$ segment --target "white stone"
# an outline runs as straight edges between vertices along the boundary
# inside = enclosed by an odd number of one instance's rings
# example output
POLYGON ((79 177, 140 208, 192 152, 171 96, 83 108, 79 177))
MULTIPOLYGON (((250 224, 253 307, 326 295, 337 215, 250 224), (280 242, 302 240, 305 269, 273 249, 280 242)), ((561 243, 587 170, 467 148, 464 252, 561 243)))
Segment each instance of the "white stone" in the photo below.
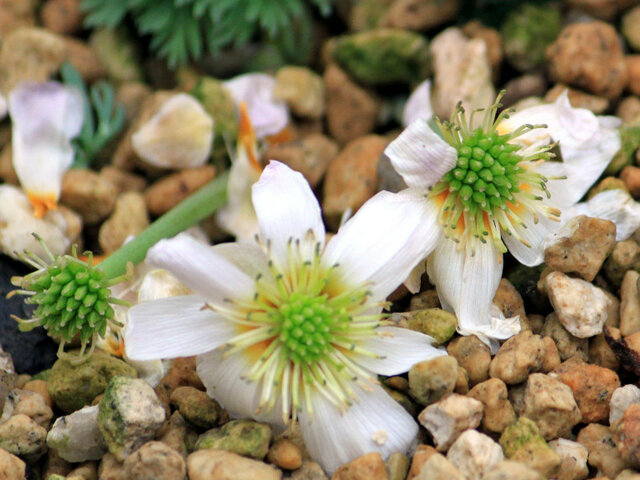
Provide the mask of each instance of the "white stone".
POLYGON ((475 430, 466 430, 460 435, 449 449, 446 458, 470 480, 479 480, 499 462, 504 459, 503 451, 500 445, 489 437, 475 430))
POLYGON ((107 450, 97 424, 98 405, 82 408, 69 415, 57 418, 47 436, 47 444, 50 448, 55 449, 60 457, 69 462, 81 462, 101 459, 107 450))
POLYGON ((611 301, 607 296, 604 291, 588 282, 580 279, 571 278, 560 272, 552 272, 544 278, 546 292, 560 322, 571 334, 579 338, 588 338, 602 333, 604 324, 607 319, 607 309, 611 301))
POLYGON ((617 420, 622 417, 625 411, 631 404, 640 403, 640 388, 632 384, 628 384, 618 388, 614 391, 610 400, 610 405, 609 424, 612 425, 617 420))
POLYGON ((558 438, 549 442, 549 446, 561 457, 562 461, 560 468, 559 478, 564 479, 579 480, 587 477, 589 472, 587 464, 588 455, 588 451, 584 446, 577 442, 562 438, 558 438))
POLYGON ((459 470, 441 454, 434 454, 426 461, 417 475, 412 480, 467 480, 464 474, 459 470))
POLYGON ((452 394, 429 406, 422 411, 418 417, 419 422, 427 429, 432 436, 435 444, 438 451, 446 451, 464 430, 476 428, 480 424, 483 414, 483 404, 478 400, 458 394, 452 394))

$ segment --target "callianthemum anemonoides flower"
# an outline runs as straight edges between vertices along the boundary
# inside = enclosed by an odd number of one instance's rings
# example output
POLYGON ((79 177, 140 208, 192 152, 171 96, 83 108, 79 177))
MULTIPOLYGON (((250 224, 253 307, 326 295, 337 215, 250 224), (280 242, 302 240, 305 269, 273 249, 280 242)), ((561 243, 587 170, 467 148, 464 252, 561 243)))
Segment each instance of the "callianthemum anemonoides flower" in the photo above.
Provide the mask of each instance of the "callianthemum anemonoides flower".
POLYGON ((414 363, 447 353, 432 346, 433 339, 415 331, 389 326, 381 313, 386 298, 403 280, 439 235, 429 223, 431 213, 425 211, 412 191, 399 194, 381 192, 368 201, 325 245, 325 231, 318 202, 302 175, 272 160, 253 189, 253 202, 260 228, 258 244, 236 243, 220 244, 211 248, 183 235, 162 241, 149 250, 148 261, 169 271, 196 294, 139 304, 130 309, 124 347, 129 358, 139 360, 197 355, 197 370, 208 392, 236 416, 247 416, 281 426, 298 418, 305 444, 310 453, 328 472, 367 452, 378 451, 385 455, 410 448, 418 429, 414 419, 379 386, 375 374, 390 375, 407 371, 414 363))
MULTIPOLYGON (((427 259, 427 273, 437 289, 442 305, 457 314, 459 333, 474 334, 495 348, 495 339, 507 338, 520 330, 514 319, 505 319, 492 302, 502 275, 502 255, 508 250, 522 263, 533 266, 543 260, 544 240, 560 226, 561 206, 565 206, 569 196, 577 201, 597 177, 589 167, 589 174, 575 179, 576 171, 566 169, 561 162, 549 162, 554 145, 548 141, 532 142, 526 146, 519 142, 522 137, 544 129, 544 125, 521 124, 507 127, 508 110, 498 114, 500 96, 493 105, 484 111, 476 111, 468 115, 459 105, 450 121, 435 120, 440 132, 435 132, 424 117, 414 120, 384 152, 411 190, 419 192, 418 201, 429 215, 432 226, 440 232, 441 238, 427 259), (581 193, 561 193, 564 188, 578 188, 581 193), (568 181, 568 173, 575 175, 568 181)), ((606 166, 606 156, 594 154, 593 163, 600 162, 600 174, 606 166)), ((573 148, 583 148, 577 141, 573 148)), ((584 147, 583 153, 591 152, 584 147)))
POLYGON ((22 187, 33 206, 35 218, 41 218, 49 209, 55 209, 60 193, 62 177, 73 161, 74 151, 71 141, 81 130, 84 114, 84 101, 80 91, 57 82, 23 82, 14 88, 9 94, 8 106, 12 121, 12 133, 13 165, 22 187))

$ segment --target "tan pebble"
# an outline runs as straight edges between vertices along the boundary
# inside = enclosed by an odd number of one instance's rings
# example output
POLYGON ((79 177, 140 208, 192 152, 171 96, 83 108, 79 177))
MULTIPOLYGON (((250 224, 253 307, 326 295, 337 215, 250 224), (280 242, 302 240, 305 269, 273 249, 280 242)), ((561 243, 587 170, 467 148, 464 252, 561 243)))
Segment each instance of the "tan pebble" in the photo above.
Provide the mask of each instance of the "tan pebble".
POLYGON ((193 480, 279 480, 283 477, 281 471, 260 461, 255 460, 240 456, 231 452, 209 449, 205 449, 194 452, 187 459, 187 463, 188 479, 193 480))
POLYGON ((63 178, 60 202, 72 209, 81 215, 84 222, 88 224, 94 224, 99 222, 108 216, 115 206, 117 198, 117 189, 111 182, 92 171, 87 169, 73 169, 66 172, 63 178))
POLYGON ((25 462, 18 457, 10 453, 3 448, 0 448, 0 477, 3 480, 22 480, 26 478, 25 475, 26 466, 25 462))
POLYGON ((434 454, 425 462, 417 476, 413 477, 416 480, 467 480, 466 476, 448 460, 442 455, 438 453, 434 454))
POLYGON ((483 478, 483 480, 544 480, 542 474, 522 463, 510 460, 503 460, 494 466, 483 478))
POLYGON ((126 478, 133 480, 184 480, 186 477, 186 466, 185 461, 181 455, 173 449, 161 442, 155 441, 151 441, 146 443, 126 458, 123 463, 123 472, 126 478))
POLYGON ((636 332, 640 331, 640 293, 638 289, 638 281, 640 278, 640 274, 634 270, 630 270, 625 273, 620 289, 621 302, 620 305, 620 323, 619 328, 622 335, 626 336, 636 332))
POLYGON ((391 454, 385 463, 386 468, 389 480, 405 480, 409 469, 410 463, 410 458, 400 452, 396 452, 391 454))
POLYGON ((294 470, 299 468, 302 464, 302 454, 299 448, 294 443, 287 439, 283 438, 275 441, 271 446, 267 454, 267 460, 280 468, 287 470, 294 470))
POLYGON ((291 474, 291 480, 328 480, 328 478, 324 472, 320 465, 312 461, 306 460, 302 462, 302 466, 291 474))
POLYGON ((623 123, 630 123, 640 115, 640 98, 634 96, 630 96, 624 98, 618 105, 615 114, 623 120, 623 123))
POLYGON ((95 462, 85 462, 73 470, 67 475, 66 480, 98 480, 98 471, 97 466, 95 462))
POLYGON ((407 480, 412 480, 419 474, 422 467, 431 456, 438 453, 436 449, 433 446, 424 444, 419 444, 416 449, 414 453, 412 458, 411 463, 407 477, 407 480))
POLYGON ((48 0, 42 7, 40 14, 44 27, 51 31, 61 34, 71 34, 75 33, 81 29, 84 16, 80 9, 81 0, 48 0))
POLYGON ((616 243, 611 254, 605 263, 605 273, 610 282, 617 286, 621 284, 623 278, 626 272, 631 269, 636 270, 640 268, 640 247, 633 238, 616 243))
POLYGON ((635 403, 626 408, 622 416, 611 425, 611 429, 612 437, 622 457, 628 465, 636 469, 640 468, 640 404, 635 403))
POLYGON ((90 46, 84 42, 74 38, 66 37, 64 39, 67 52, 67 60, 78 72, 86 82, 93 82, 105 76, 107 72, 104 66, 99 58, 90 46))
POLYGON ((152 93, 151 87, 141 82, 131 81, 120 83, 116 91, 116 98, 119 103, 122 104, 125 110, 125 117, 128 122, 132 121, 139 113, 143 104, 152 93))
POLYGON ((149 224, 149 218, 144 197, 141 193, 132 191, 121 194, 118 198, 112 214, 101 226, 99 232, 98 239, 100 246, 105 254, 111 254, 123 245, 130 236, 135 236, 142 232, 149 224))
POLYGON ((427 405, 440 399, 454 391, 458 376, 458 362, 454 357, 448 356, 441 356, 417 363, 411 367, 408 374, 409 386, 409 391, 412 397, 419 403, 423 405, 427 405))
POLYGON ((100 463, 98 471, 99 477, 100 480, 130 480, 125 476, 122 462, 119 462, 113 454, 107 452, 103 457, 100 463))
POLYGON ((461 6, 460 0, 452 0, 444 2, 432 1, 405 0, 391 2, 389 9, 384 12, 380 21, 380 26, 410 30, 421 31, 430 29, 455 18, 461 6))
POLYGON ((593 364, 616 371, 620 365, 618 359, 606 340, 604 333, 603 333, 589 339, 589 361, 593 364))
POLYGON ((19 374, 15 379, 14 387, 19 389, 23 389, 24 385, 31 380, 31 375, 27 374, 19 374))
POLYGON ((628 81, 628 89, 632 94, 636 95, 640 95, 640 55, 636 54, 634 55, 629 55, 625 56, 626 65, 629 78, 628 81))
POLYGON ((589 451, 588 464, 597 469, 597 475, 609 477, 613 479, 625 468, 625 462, 621 456, 613 440, 610 428, 600 424, 592 423, 581 429, 577 436, 577 441, 585 447, 589 451))
POLYGON ((355 459, 348 463, 343 465, 332 475, 331 480, 387 480, 388 478, 383 459, 379 453, 375 452, 366 454, 355 459))
POLYGON ((206 165, 201 167, 191 169, 187 169, 167 176, 156 182, 147 189, 145 193, 145 200, 149 211, 151 215, 156 216, 162 215, 214 178, 215 174, 214 166, 206 165))
POLYGON ((147 184, 146 179, 139 175, 111 166, 106 166, 100 170, 100 176, 112 182, 117 188, 120 194, 121 193, 132 191, 143 191, 147 184))
POLYGON ((629 191, 632 196, 636 197, 636 198, 640 196, 640 168, 638 167, 629 165, 623 168, 623 169, 620 173, 620 177, 629 191))
POLYGON ((563 361, 574 356, 577 356, 586 361, 589 359, 588 352, 589 339, 576 337, 567 331, 565 327, 560 323, 555 313, 552 313, 547 316, 543 327, 540 333, 542 337, 551 339, 555 345, 561 361, 563 361))
POLYGON ((325 109, 325 90, 322 78, 310 69, 303 67, 286 66, 279 69, 275 78, 276 82, 273 91, 274 98, 285 101, 293 113, 301 117, 305 117, 315 119, 323 117, 325 109))
POLYGON ((493 303, 501 310, 505 317, 510 318, 510 317, 519 316, 521 322, 526 322, 527 318, 522 297, 508 279, 502 277, 493 300, 493 303))
POLYGON ((491 361, 489 372, 490 377, 495 378, 499 378, 509 385, 517 384, 526 380, 530 372, 535 372, 540 371, 544 360, 545 345, 542 339, 539 335, 535 335, 530 331, 524 331, 507 340, 500 348, 497 353, 491 361))
POLYGON ((484 407, 484 412, 482 420, 482 428, 489 433, 502 433, 506 427, 516 420, 515 412, 508 398, 508 392, 506 384, 501 379, 493 378, 480 383, 476 385, 469 391, 468 396, 481 401, 484 407))

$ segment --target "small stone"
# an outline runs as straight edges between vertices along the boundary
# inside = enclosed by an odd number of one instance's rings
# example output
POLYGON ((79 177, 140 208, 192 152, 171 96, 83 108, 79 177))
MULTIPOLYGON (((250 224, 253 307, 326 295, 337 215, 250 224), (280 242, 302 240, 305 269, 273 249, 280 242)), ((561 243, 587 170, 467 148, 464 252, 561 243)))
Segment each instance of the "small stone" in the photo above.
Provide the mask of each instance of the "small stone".
POLYGON ((3 420, 12 415, 23 414, 28 416, 38 424, 48 430, 50 422, 53 417, 53 411, 46 403, 44 397, 36 393, 29 391, 16 388, 10 391, 6 401, 2 414, 3 420))
POLYGON ((640 403, 640 388, 632 384, 628 384, 616 389, 613 393, 610 400, 609 423, 611 425, 620 418, 621 418, 625 410, 632 404, 640 403))
POLYGON ((118 376, 138 377, 136 370, 125 362, 110 355, 101 353, 93 353, 83 364, 76 365, 65 359, 59 359, 54 363, 47 384, 49 393, 55 405, 67 414, 90 404, 96 396, 104 392, 111 378, 118 376))
POLYGON ((637 55, 626 55, 625 58, 626 66, 628 74, 628 84, 627 88, 632 94, 636 95, 640 94, 640 55, 636 54, 637 55))
POLYGON ((72 37, 64 37, 64 40, 67 53, 67 62, 71 64, 86 82, 93 82, 106 76, 106 69, 92 48, 83 41, 77 39, 72 37))
POLYGON ((195 426, 208 429, 218 425, 220 421, 226 418, 221 406, 204 392, 189 386, 177 387, 171 394, 170 399, 171 404, 177 407, 184 418, 195 426))
POLYGON ((214 120, 214 131, 216 142, 223 141, 225 136, 231 141, 235 140, 237 136, 238 125, 238 121, 236 113, 236 105, 230 92, 224 85, 222 81, 211 77, 203 76, 192 89, 191 93, 202 105, 205 110, 214 120))
POLYGON ((92 47, 106 68, 110 78, 117 82, 142 81, 143 76, 135 45, 131 39, 126 36, 124 29, 120 29, 103 28, 93 30, 90 37, 89 42, 92 47))
POLYGON ((359 457, 343 465, 332 475, 331 480, 389 480, 382 457, 379 452, 373 452, 359 457))
POLYGON ((573 23, 564 28, 554 43, 549 46, 546 52, 551 79, 581 88, 591 93, 612 99, 617 98, 622 92, 627 82, 627 71, 622 49, 615 30, 611 25, 600 21, 595 21, 584 23, 573 23))
POLYGON ((150 385, 143 380, 118 376, 112 378, 99 405, 98 424, 99 429, 109 450, 118 460, 123 461, 130 454, 146 442, 154 438, 157 431, 165 420, 165 411, 150 385))
POLYGON ((431 405, 424 409, 418 417, 419 422, 427 429, 432 436, 435 444, 438 451, 446 451, 453 443, 463 431, 478 427, 481 421, 483 414, 483 404, 479 401, 473 398, 463 396, 454 393, 431 405))
POLYGON ((320 465, 315 462, 306 460, 302 462, 302 466, 293 472, 291 474, 290 479, 293 480, 328 480, 328 479, 320 465))
POLYGON ((483 480, 544 480, 543 475, 522 463, 509 460, 504 460, 497 463, 483 478, 483 480))
POLYGON ((302 453, 298 447, 290 440, 285 438, 280 438, 273 442, 267 453, 267 460, 271 463, 282 469, 289 470, 294 470, 300 468, 302 465, 302 453))
POLYGON ((511 460, 520 462, 544 475, 542 476, 554 478, 558 471, 562 460, 558 454, 548 446, 541 434, 535 422, 526 417, 520 417, 517 421, 505 429, 500 438, 499 442, 503 449, 505 456, 511 460))
POLYGON ((71 169, 66 172, 62 181, 60 202, 81 215, 83 220, 87 224, 94 224, 98 223, 108 216, 113 210, 117 200, 118 192, 116 188, 112 183, 91 170, 87 169, 71 169))
POLYGON ((494 297, 493 302, 502 312, 506 318, 518 316, 521 322, 526 322, 527 318, 522 297, 520 294, 507 278, 501 278, 498 288, 494 297))
POLYGON ((474 335, 454 338, 447 346, 447 350, 448 354, 455 358, 460 366, 464 368, 467 372, 469 377, 469 381, 472 386, 484 381, 489 377, 489 368, 491 361, 491 351, 485 344, 474 335))
POLYGON ((305 137, 299 141, 284 143, 277 143, 269 146, 262 156, 263 160, 277 160, 283 162, 294 170, 300 171, 313 189, 319 184, 331 162, 338 154, 338 145, 328 137, 319 133, 314 133, 305 137))
POLYGON ((260 461, 251 459, 226 451, 206 449, 191 453, 187 459, 187 465, 188 479, 193 480, 279 480, 283 477, 281 471, 260 461))
POLYGON ((517 384, 526 380, 530 372, 540 371, 542 368, 546 347, 544 342, 539 335, 535 335, 530 331, 524 331, 507 340, 500 348, 490 364, 489 373, 490 377, 502 379, 506 384, 511 385, 517 384))
POLYGON ((339 154, 330 163, 326 173, 322 204, 323 213, 337 226, 344 211, 350 208, 354 212, 377 192, 377 175, 376 170, 378 159, 387 145, 386 138, 376 135, 368 135, 349 142, 339 154))
POLYGON ((17 29, 23 27, 31 27, 35 25, 36 19, 36 10, 39 6, 39 2, 32 0, 22 1, 19 0, 15 1, 5 1, 0 4, 0 40, 3 40, 8 34, 17 29))
POLYGON ((475 430, 466 430, 460 435, 449 449, 447 453, 447 459, 457 468, 470 480, 479 480, 483 478, 485 473, 491 470, 496 464, 504 459, 504 455, 502 449, 499 444, 486 435, 480 433, 475 430))
MULTIPOLYGON (((33 392, 38 394, 42 396, 46 405, 51 408, 53 404, 47 388, 47 384, 45 380, 39 379, 32 379, 27 381, 22 388, 24 390, 33 392)), ((2 374, 0 370, 0 377, 2 374)))
POLYGON ((146 443, 126 458, 123 463, 123 472, 127 479, 134 480, 182 480, 186 478, 186 467, 185 460, 174 450, 161 442, 155 441, 151 441, 146 443))
POLYGON ((606 98, 596 95, 592 95, 577 89, 575 89, 559 83, 549 90, 544 97, 545 102, 552 103, 556 101, 558 97, 566 91, 570 103, 573 108, 582 108, 590 110, 593 113, 597 115, 603 114, 610 107, 610 101, 606 98))
POLYGON ((348 25, 350 31, 359 31, 370 30, 380 26, 381 20, 384 14, 396 0, 364 0, 350 5, 350 10, 348 13, 348 25))
POLYGON ((381 16, 379 24, 381 26, 417 31, 421 31, 428 30, 454 19, 461 6, 460 0, 396 0, 391 2, 390 6, 381 16))
POLYGON ((407 313, 408 318, 406 327, 412 330, 420 332, 430 336, 436 340, 436 345, 442 345, 452 338, 456 331, 457 321, 455 315, 439 308, 429 308, 422 310, 415 310, 407 313))
POLYGON ((492 103, 495 98, 495 92, 491 78, 491 68, 486 54, 487 50, 485 42, 480 39, 467 39, 459 28, 451 27, 440 33, 433 39, 430 49, 433 59, 434 81, 433 86, 432 105, 434 113, 441 118, 449 118, 453 112, 457 103, 461 101, 469 112, 478 108, 484 108, 492 103))
MULTIPOLYGON (((410 311, 436 308, 440 309, 441 306, 436 289, 428 289, 417 294, 412 297, 410 301, 410 305, 409 309, 410 311)), ((457 318, 455 324, 457 328, 457 318)), ((403 189, 407 187, 403 187, 403 189)), ((456 316, 452 314, 454 317, 456 316)))
POLYGON ((433 455, 425 462, 417 476, 413 477, 413 480, 467 480, 465 475, 448 460, 442 455, 437 453, 433 455))
POLYGON ((407 456, 399 452, 391 454, 385 463, 386 470, 388 475, 388 480, 405 480, 409 469, 410 464, 410 460, 407 456))
POLYGON ((611 431, 613 439, 623 460, 629 465, 636 469, 640 468, 640 404, 634 403, 627 407, 622 416, 611 425, 611 431))
POLYGON ((569 333, 565 327, 560 323, 556 314, 552 313, 547 316, 544 325, 540 334, 547 337, 551 338, 555 344, 561 361, 566 360, 574 356, 577 356, 586 362, 589 358, 589 339, 576 337, 569 333))
POLYGON ((433 446, 424 444, 419 444, 414 451, 409 470, 407 477, 407 480, 411 480, 415 478, 420 472, 423 466, 430 457, 434 455, 439 455, 437 451, 433 446))
POLYGON ((588 464, 597 469, 597 476, 605 476, 614 479, 625 467, 625 462, 622 458, 613 440, 609 427, 599 424, 592 423, 581 429, 577 436, 577 441, 585 447, 589 453, 588 460, 588 464))
POLYGON ((124 475, 124 471, 123 464, 117 460, 115 456, 108 452, 103 456, 103 457, 100 463, 98 472, 99 474, 99 480, 128 480, 124 475))
POLYGON ((548 8, 550 6, 527 3, 516 9, 511 11, 502 25, 501 31, 505 56, 508 62, 518 70, 524 72, 534 70, 545 65, 545 52, 548 46, 557 38, 562 26, 562 21, 560 13, 557 8, 548 8))
POLYGON ((66 480, 98 480, 97 465, 93 462, 86 462, 81 464, 67 475, 66 480))
POLYGON ((581 421, 581 413, 572 392, 571 388, 552 376, 538 373, 529 375, 525 392, 524 403, 524 416, 536 422, 541 435, 547 440, 568 435, 573 427, 581 421))
POLYGON ((4 408, 5 402, 9 393, 14 387, 16 380, 16 373, 12 358, 10 353, 2 351, 2 347, 0 345, 0 416, 4 408))
POLYGON ((621 179, 614 177, 606 177, 595 186, 590 189, 587 195, 587 200, 592 198, 599 193, 609 190, 620 189, 628 193, 628 190, 621 179))
POLYGON ((466 395, 469 390, 469 380, 467 370, 459 366, 458 371, 458 375, 456 381, 455 387, 454 388, 454 392, 462 395, 466 395))
POLYGON ((516 420, 516 415, 512 405, 508 398, 508 392, 506 384, 502 380, 495 378, 491 378, 474 386, 466 395, 482 402, 484 409, 484 414, 482 420, 482 426, 484 430, 490 433, 502 433, 506 427, 516 420))
POLYGON ((99 175, 114 184, 118 190, 119 194, 132 191, 141 192, 146 187, 147 183, 146 179, 139 175, 108 165, 101 169, 99 175))
POLYGON ((458 373, 458 362, 454 357, 448 356, 441 356, 414 364, 410 369, 408 374, 409 384, 409 391, 412 397, 419 403, 423 405, 427 405, 439 400, 454 390, 458 373))
POLYGON ((558 319, 571 334, 580 338, 587 338, 601 333, 607 317, 607 309, 611 301, 601 289, 583 280, 571 278, 560 272, 552 272, 545 277, 546 290, 550 301, 557 315, 558 319))
POLYGON ((218 428, 211 429, 200 435, 195 447, 196 450, 209 449, 225 450, 242 455, 261 460, 265 457, 268 451, 272 433, 271 427, 268 424, 260 423, 250 420, 233 420, 218 428))
POLYGON ((71 34, 75 33, 82 28, 82 23, 84 16, 80 9, 80 0, 49 0, 43 5, 40 13, 43 25, 46 29, 59 34, 71 34))
POLYGON ((606 340, 605 334, 603 333, 589 339, 589 362, 615 371, 621 366, 615 354, 606 340))
POLYGON ((47 436, 47 444, 51 449, 55 449, 59 456, 69 462, 81 462, 89 460, 100 460, 107 450, 98 427, 97 419, 99 406, 95 405, 82 408, 69 415, 60 417, 56 420, 47 436))
POLYGON ((358 85, 343 71, 336 64, 330 64, 325 70, 323 78, 326 90, 326 113, 328 130, 333 138, 339 143, 343 144, 356 139, 373 131, 376 123, 378 114, 381 107, 381 101, 373 92, 358 85))
POLYGON ((189 427, 179 411, 174 411, 169 418, 156 433, 155 439, 164 443, 180 454, 186 459, 188 452, 186 442, 187 433, 192 433, 192 431, 189 427))
POLYGON ((581 215, 570 220, 555 234, 553 243, 545 249, 545 262, 551 269, 565 273, 577 273, 586 281, 591 282, 595 277, 615 244, 616 228, 615 223, 610 221, 581 215))
POLYGON ((462 28, 463 33, 469 38, 474 39, 480 39, 485 42, 487 49, 487 57, 491 66, 493 74, 493 78, 497 78, 503 58, 503 49, 501 35, 497 30, 486 26, 481 22, 477 20, 471 20, 465 24, 462 28))
POLYGON ((131 236, 135 236, 144 230, 150 224, 144 197, 140 192, 127 192, 120 195, 117 200, 112 214, 100 227, 98 238, 100 246, 105 254, 111 254, 124 244, 125 240, 131 236))
POLYGON ((25 476, 26 464, 21 459, 2 448, 0 448, 0 479, 5 480, 22 480, 26 478, 25 476))
POLYGON ((640 270, 640 247, 633 238, 616 243, 611 254, 605 263, 605 272, 607 277, 614 285, 619 286, 621 283, 625 274, 629 270, 640 270))
POLYGON ((547 89, 546 79, 541 73, 529 73, 508 81, 504 87, 506 93, 501 101, 506 107, 510 107, 524 99, 532 97, 542 97, 547 89))
POLYGON ((562 438, 549 442, 549 446, 561 457, 562 461, 557 478, 559 480, 580 480, 585 478, 589 475, 589 470, 587 465, 588 451, 584 446, 576 442, 562 438))
POLYGON ((159 216, 165 213, 213 179, 215 175, 215 168, 210 165, 205 165, 201 167, 188 169, 165 176, 150 186, 145 193, 145 201, 150 214, 154 216, 159 216))
POLYGON ((204 386, 197 374, 196 370, 195 357, 180 357, 172 360, 169 368, 166 374, 155 388, 156 393, 163 404, 170 404, 170 394, 179 386, 190 386, 199 389, 204 390, 204 386))
POLYGON ((0 424, 0 449, 3 449, 14 455, 21 457, 30 463, 37 461, 47 450, 46 441, 47 431, 28 416, 23 414, 17 414, 0 424))
POLYGON ((617 117, 621 118, 624 124, 630 123, 634 121, 640 114, 640 99, 636 96, 629 96, 622 99, 619 103, 615 113, 617 117))
POLYGON ((278 70, 275 78, 276 82, 274 87, 273 94, 274 98, 286 102, 293 114, 305 118, 318 119, 324 115, 325 103, 325 96, 324 85, 321 77, 311 70, 305 67, 286 66, 278 70))
POLYGON ((627 11, 622 17, 621 28, 622 33, 625 39, 634 50, 640 51, 640 29, 638 28, 640 24, 640 5, 627 11))
POLYGON ((626 469, 622 471, 621 471, 619 475, 614 479, 616 480, 640 480, 640 474, 636 473, 636 471, 631 469, 626 469))
POLYGON ((625 186, 631 195, 637 198, 640 196, 640 168, 635 166, 628 165, 624 167, 620 173, 620 179, 624 182, 625 186))

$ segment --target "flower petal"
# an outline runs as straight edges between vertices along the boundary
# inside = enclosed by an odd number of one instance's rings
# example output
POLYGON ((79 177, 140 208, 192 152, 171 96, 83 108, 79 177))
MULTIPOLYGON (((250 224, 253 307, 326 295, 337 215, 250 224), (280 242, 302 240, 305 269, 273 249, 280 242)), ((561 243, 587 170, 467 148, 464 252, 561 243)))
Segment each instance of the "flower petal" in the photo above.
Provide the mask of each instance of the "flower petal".
POLYGON ((434 247, 440 236, 441 231, 437 220, 438 210, 436 205, 414 190, 408 189, 396 194, 384 191, 378 193, 363 205, 352 219, 348 221, 329 242, 323 255, 322 261, 327 267, 338 264, 336 280, 344 282, 352 286, 371 284, 372 298, 376 300, 385 298, 408 277, 412 270, 434 247))
POLYGON ((431 104, 431 80, 425 80, 415 88, 409 97, 403 111, 403 125, 406 127, 416 119, 421 118, 428 121, 433 115, 433 110, 431 104))
POLYGON ((191 296, 173 297, 141 303, 130 308, 128 313, 129 319, 126 325, 124 335, 126 356, 134 360, 150 360, 164 358, 172 358, 196 355, 214 350, 238 333, 234 325, 208 309, 203 309, 205 302, 201 297, 190 295, 191 296))
POLYGON ((252 190, 253 205, 257 215, 261 234, 261 240, 267 243, 272 259, 282 268, 289 265, 289 241, 294 240, 300 240, 303 248, 308 245, 312 248, 303 252, 305 259, 310 259, 315 243, 319 242, 324 246, 325 232, 319 204, 308 183, 300 173, 293 170, 281 162, 272 160, 264 170, 258 182, 253 185, 252 190), (308 237, 310 231, 314 238, 308 237))
POLYGON ((144 380, 155 388, 160 382, 167 372, 167 368, 165 364, 162 360, 135 361, 125 357, 126 362, 133 367, 138 372, 138 377, 144 380))
POLYGON ((414 121, 393 141, 387 147, 384 152, 391 162, 394 168, 403 178, 406 184, 410 187, 425 190, 434 185, 449 171, 455 166, 457 159, 457 151, 447 143, 431 129, 426 120, 421 117, 414 121))
POLYGON ((358 356, 355 361, 373 372, 382 375, 396 375, 406 372, 416 363, 447 354, 446 350, 442 348, 437 348, 432 345, 436 341, 430 336, 408 329, 397 327, 382 327, 376 330, 377 335, 362 342, 361 347, 382 356, 382 358, 374 358, 367 356, 358 356))
POLYGON ((227 299, 243 299, 250 298, 254 292, 255 280, 225 258, 217 254, 206 245, 186 234, 180 234, 173 238, 159 241, 147 254, 147 263, 167 270, 171 273, 180 281, 209 302, 220 304, 227 299))
POLYGON ((8 109, 7 102, 4 96, 0 92, 0 120, 1 120, 6 116, 8 109))
POLYGON ((378 452, 385 458, 396 452, 407 452, 414 442, 418 431, 418 426, 412 417, 380 387, 375 384, 370 392, 354 384, 353 388, 359 399, 346 412, 342 412, 318 392, 312 393, 313 415, 303 409, 300 415, 300 426, 305 445, 312 458, 316 461, 330 474, 343 464, 367 453, 378 452))
POLYGON ((275 84, 275 79, 269 75, 258 73, 251 73, 238 76, 228 81, 224 82, 224 86, 229 90, 236 104, 246 103, 250 119, 257 137, 260 138, 280 132, 289 123, 289 114, 285 102, 276 100, 273 95, 273 91, 275 84))
POLYGON ((561 222, 551 220, 545 216, 539 214, 537 224, 532 213, 528 211, 519 214, 526 227, 521 226, 514 223, 514 229, 519 237, 521 237, 528 245, 524 243, 514 235, 503 234, 502 239, 511 254, 521 263, 528 266, 533 266, 538 265, 544 261, 544 252, 546 239, 561 226, 561 222))
POLYGON ((502 274, 502 255, 492 243, 483 244, 478 241, 466 247, 475 249, 475 254, 471 255, 464 247, 460 250, 454 241, 448 239, 440 242, 428 260, 427 269, 430 279, 436 287, 444 307, 449 306, 455 313, 458 319, 458 332, 464 335, 474 334, 489 345, 491 339, 501 339, 508 338, 514 334, 512 323, 496 316, 491 306, 502 274))

